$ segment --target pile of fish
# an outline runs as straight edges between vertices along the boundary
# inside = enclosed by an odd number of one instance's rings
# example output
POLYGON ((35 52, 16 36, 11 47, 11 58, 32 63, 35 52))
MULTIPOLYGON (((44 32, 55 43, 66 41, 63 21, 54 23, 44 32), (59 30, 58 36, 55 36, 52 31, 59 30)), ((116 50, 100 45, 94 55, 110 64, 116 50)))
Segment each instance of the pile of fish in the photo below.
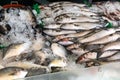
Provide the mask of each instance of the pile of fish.
POLYGON ((90 8, 83 4, 79 4, 70 2, 57 2, 44 6, 41 7, 41 13, 36 15, 37 14, 33 14, 32 10, 26 7, 24 8, 13 8, 1 9, 0 12, 0 48, 2 44, 6 46, 0 50, 0 80, 11 80, 21 78, 38 75, 43 74, 56 72, 66 70, 77 69, 85 67, 96 66, 103 64, 105 64, 111 62, 120 61, 120 52, 119 54, 120 48, 120 30, 119 25, 112 25, 114 26, 118 26, 114 28, 106 28, 107 23, 111 20, 117 23, 118 23, 116 17, 119 18, 119 14, 115 14, 115 17, 110 15, 115 12, 114 11, 118 13, 120 9, 110 6, 108 9, 106 5, 109 3, 110 5, 114 4, 114 6, 119 4, 119 2, 105 2, 101 4, 96 3, 91 7, 90 8), (41 30, 38 25, 36 24, 40 22, 44 22, 44 26, 41 30), (112 7, 113 11, 109 12, 111 8, 112 7), (105 8, 98 7, 101 6, 105 8), (105 20, 109 18, 109 20, 105 20), (107 14, 106 12, 107 9, 107 14))
POLYGON ((118 61, 120 60, 120 56, 119 52, 120 48, 119 44, 120 44, 119 38, 120 38, 119 18, 119 10, 116 4, 119 6, 120 2, 111 2, 109 1, 107 2, 94 3, 92 7, 90 7, 90 8, 83 4, 80 4, 68 2, 58 2, 50 4, 49 5, 44 7, 40 15, 42 20, 43 21, 45 25, 43 30, 43 34, 44 32, 46 38, 51 42, 51 49, 53 49, 53 53, 54 53, 63 58, 66 60, 67 58, 68 57, 64 54, 63 56, 63 52, 59 51, 58 46, 63 46, 67 51, 67 55, 73 54, 71 56, 76 55, 76 59, 75 61, 76 63, 85 64, 86 67, 91 66, 100 65, 100 64, 109 62, 118 61), (113 24, 114 28, 107 28, 106 25, 108 25, 105 21, 110 22, 113 24), (59 45, 55 47, 57 48, 53 48, 53 46, 57 45, 59 45), (116 26, 113 22, 116 22, 117 24, 116 26), (112 17, 112 12, 115 15, 113 16, 112 17), (56 53, 58 52, 59 54, 56 53))

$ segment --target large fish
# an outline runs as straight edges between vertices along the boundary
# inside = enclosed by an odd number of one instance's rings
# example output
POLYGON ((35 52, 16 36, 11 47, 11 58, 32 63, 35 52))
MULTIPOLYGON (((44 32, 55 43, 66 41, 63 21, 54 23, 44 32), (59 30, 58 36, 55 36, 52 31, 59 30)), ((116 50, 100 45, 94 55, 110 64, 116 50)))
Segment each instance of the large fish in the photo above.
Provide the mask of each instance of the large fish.
POLYGON ((76 31, 72 31, 60 30, 45 30, 43 31, 46 35, 47 34, 51 36, 56 36, 64 34, 67 34, 76 33, 76 31))
POLYGON ((102 48, 102 50, 103 52, 109 50, 120 50, 120 41, 114 41, 116 42, 109 43, 102 48))
POLYGON ((16 67, 5 67, 7 68, 0 69, 0 80, 12 80, 16 79, 23 78, 27 75, 28 72, 22 68, 16 67))
POLYGON ((31 42, 26 42, 28 43, 22 43, 11 45, 7 51, 3 59, 4 60, 13 56, 18 56, 19 55, 26 50, 28 50, 31 44, 31 42))
POLYGON ((52 40, 54 41, 58 41, 64 38, 73 37, 73 38, 77 38, 85 35, 91 32, 91 30, 86 30, 88 31, 83 31, 71 34, 60 35, 55 37, 56 38, 52 40))
POLYGON ((61 45, 57 43, 52 43, 51 48, 53 52, 53 54, 61 58, 67 59, 66 58, 67 52, 65 48, 61 45))
POLYGON ((74 30, 87 30, 97 28, 103 27, 103 25, 102 25, 98 23, 99 24, 95 23, 84 22, 82 23, 75 23, 63 24, 61 27, 61 29, 74 30))
POLYGON ((57 23, 69 23, 82 22, 99 22, 101 20, 93 18, 84 16, 69 16, 71 17, 64 15, 62 16, 56 17, 55 20, 57 23))
POLYGON ((120 38, 120 34, 115 34, 117 33, 109 35, 97 40, 93 41, 87 44, 104 44, 115 41, 120 38))
POLYGON ((78 40, 82 43, 90 42, 96 40, 97 40, 104 37, 114 33, 117 31, 120 31, 119 27, 118 29, 112 29, 102 30, 88 37, 81 40, 78 40))

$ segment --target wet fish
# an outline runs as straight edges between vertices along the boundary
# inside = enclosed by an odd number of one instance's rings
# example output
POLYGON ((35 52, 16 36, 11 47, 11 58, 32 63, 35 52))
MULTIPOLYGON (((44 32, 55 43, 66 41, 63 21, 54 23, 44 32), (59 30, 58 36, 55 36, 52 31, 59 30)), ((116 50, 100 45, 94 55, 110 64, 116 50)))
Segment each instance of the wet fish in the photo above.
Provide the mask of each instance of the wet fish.
POLYGON ((117 54, 115 53, 119 51, 106 51, 102 53, 99 57, 100 58, 106 58, 111 56, 115 54, 117 54))
POLYGON ((62 24, 48 24, 44 26, 44 28, 49 29, 60 29, 61 25, 62 24))
POLYGON ((57 23, 71 23, 84 22, 99 22, 101 20, 93 18, 84 16, 76 16, 78 17, 74 16, 71 17, 67 16, 59 16, 61 17, 56 17, 55 20, 57 23))
POLYGON ((109 50, 120 50, 120 41, 114 41, 116 42, 109 43, 102 48, 102 52, 109 50))
POLYGON ((102 25, 98 23, 99 24, 95 23, 84 22, 82 23, 75 23, 67 24, 63 24, 61 27, 61 29, 74 30, 87 30, 97 28, 103 27, 103 25, 102 25))
POLYGON ((87 50, 85 50, 79 47, 80 48, 74 49, 71 50, 72 53, 77 55, 80 56, 87 52, 90 52, 87 50))
POLYGON ((11 45, 7 51, 3 59, 4 60, 13 56, 18 56, 19 55, 26 50, 29 49, 29 48, 31 44, 31 42, 26 42, 28 43, 22 43, 11 45))
POLYGON ((50 70, 45 66, 43 66, 29 62, 25 61, 24 62, 22 61, 18 61, 16 62, 12 62, 5 65, 5 67, 14 67, 12 66, 16 67, 20 67, 27 70, 33 68, 45 68, 46 70, 50 70))
POLYGON ((43 31, 46 35, 47 34, 51 36, 56 36, 64 34, 67 34, 76 33, 76 31, 72 31, 60 30, 45 30, 43 31))
POLYGON ((80 43, 90 42, 96 40, 97 40, 104 37, 114 33, 117 31, 119 31, 119 29, 109 29, 105 30, 102 30, 88 37, 78 41, 82 42, 80 43))
POLYGON ((79 48, 81 44, 77 43, 79 44, 74 44, 67 46, 67 50, 70 50, 79 48))
POLYGON ((16 67, 5 67, 7 68, 0 69, 0 80, 12 80, 16 79, 23 78, 27 75, 28 72, 22 68, 16 67))
POLYGON ((53 52, 53 54, 61 58, 67 59, 66 58, 67 52, 65 48, 61 45, 57 43, 52 43, 51 48, 53 52))
POLYGON ((104 44, 115 41, 119 38, 120 38, 120 35, 115 33, 116 34, 113 34, 109 35, 97 40, 93 41, 87 44, 104 44))
POLYGON ((91 32, 91 30, 86 30, 88 31, 84 31, 71 34, 60 35, 55 37, 56 38, 52 40, 54 41, 58 41, 64 38, 72 37, 75 38, 83 36, 91 32))
POLYGON ((96 59, 97 57, 97 52, 88 52, 84 54, 79 56, 76 61, 76 63, 82 63, 88 61, 92 59, 96 59))
POLYGON ((67 66, 67 64, 65 60, 61 59, 54 59, 53 62, 52 60, 48 66, 51 67, 63 67, 67 66))

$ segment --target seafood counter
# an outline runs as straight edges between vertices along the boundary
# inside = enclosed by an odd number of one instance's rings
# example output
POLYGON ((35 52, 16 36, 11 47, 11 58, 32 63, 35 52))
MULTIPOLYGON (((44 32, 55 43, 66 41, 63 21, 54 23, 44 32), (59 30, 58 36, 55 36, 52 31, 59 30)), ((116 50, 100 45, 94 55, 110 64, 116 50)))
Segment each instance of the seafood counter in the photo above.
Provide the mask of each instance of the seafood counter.
POLYGON ((105 64, 119 62, 120 60, 120 51, 119 53, 120 47, 120 26, 120 12, 119 5, 120 7, 120 2, 112 2, 109 1, 105 2, 97 2, 93 4, 92 3, 92 7, 89 7, 84 4, 81 4, 69 2, 57 2, 51 3, 47 5, 41 6, 39 7, 41 11, 39 15, 33 10, 29 7, 13 8, 4 8, 0 10, 0 80, 10 80, 27 77, 45 74, 49 73, 53 73, 61 71, 70 71, 70 70, 88 68, 94 66, 101 66, 105 64), (42 22, 43 27, 39 26, 42 22))

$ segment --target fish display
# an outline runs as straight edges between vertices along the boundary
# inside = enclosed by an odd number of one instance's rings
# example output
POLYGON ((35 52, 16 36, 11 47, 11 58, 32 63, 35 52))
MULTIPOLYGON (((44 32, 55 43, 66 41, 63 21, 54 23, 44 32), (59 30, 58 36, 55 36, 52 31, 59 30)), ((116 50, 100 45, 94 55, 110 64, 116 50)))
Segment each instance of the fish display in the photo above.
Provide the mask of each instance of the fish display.
POLYGON ((68 70, 72 69, 69 67, 76 68, 85 67, 98 66, 106 64, 112 62, 120 61, 120 53, 119 55, 120 49, 120 27, 119 29, 120 23, 120 9, 117 7, 120 6, 120 2, 113 2, 109 1, 105 2, 97 2, 93 3, 91 7, 86 6, 85 4, 62 1, 64 2, 56 2, 48 4, 49 5, 40 6, 38 7, 42 9, 41 10, 40 14, 36 14, 35 10, 32 10, 27 7, 19 8, 15 8, 1 9, 0 12, 0 68, 0 80, 10 80, 27 77, 44 74, 57 72, 62 71, 68 70))

